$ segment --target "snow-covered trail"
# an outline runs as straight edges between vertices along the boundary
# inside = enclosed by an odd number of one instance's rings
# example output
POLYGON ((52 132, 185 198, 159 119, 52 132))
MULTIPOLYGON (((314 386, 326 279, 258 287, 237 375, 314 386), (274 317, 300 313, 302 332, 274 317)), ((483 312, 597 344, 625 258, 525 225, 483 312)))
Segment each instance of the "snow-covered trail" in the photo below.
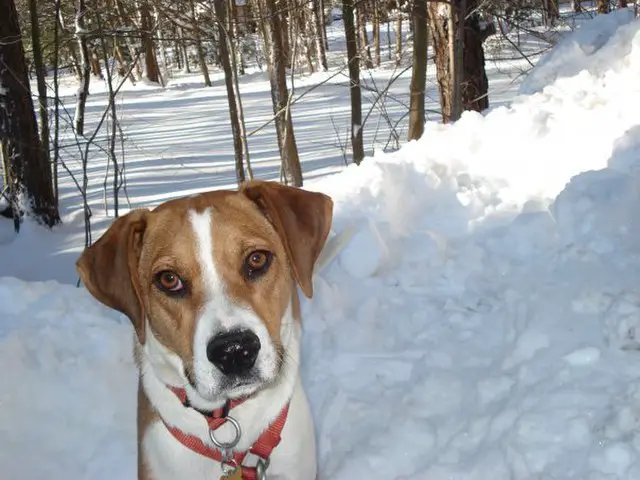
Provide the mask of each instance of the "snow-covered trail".
MULTIPOLYGON (((484 115, 469 114, 452 126, 429 124, 424 137, 393 154, 381 154, 308 186, 331 194, 336 202, 335 231, 355 225, 359 231, 339 257, 317 277, 315 299, 303 302, 303 375, 317 423, 322 479, 527 480, 637 480, 640 476, 640 221, 637 214, 640 194, 640 22, 625 11, 595 18, 543 60, 512 104, 484 115)), ((0 293, 0 479, 132 479, 135 469, 135 373, 130 352, 132 332, 126 319, 98 305, 85 291, 53 282, 30 283, 2 277, 0 293)))

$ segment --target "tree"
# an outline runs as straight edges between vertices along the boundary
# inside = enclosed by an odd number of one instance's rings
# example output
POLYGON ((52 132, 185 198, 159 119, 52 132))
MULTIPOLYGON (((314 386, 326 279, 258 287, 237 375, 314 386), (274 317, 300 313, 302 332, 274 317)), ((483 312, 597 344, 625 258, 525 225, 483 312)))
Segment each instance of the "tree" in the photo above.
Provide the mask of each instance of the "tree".
POLYGON ((40 135, 42 151, 49 162, 49 120, 48 111, 47 90, 45 80, 45 68, 42 56, 42 48, 40 38, 40 32, 37 5, 37 0, 29 0, 29 5, 31 25, 31 35, 34 65, 37 81, 40 122, 40 135))
POLYGON ((204 49, 202 45, 201 37, 200 32, 200 27, 197 20, 195 4, 194 0, 190 0, 191 20, 194 27, 195 43, 198 59, 200 66, 204 79, 204 83, 206 87, 211 87, 212 85, 206 60, 204 49))
POLYGON ((234 86, 234 79, 230 56, 232 52, 233 46, 228 40, 227 29, 227 14, 225 0, 213 0, 214 7, 217 20, 219 40, 220 57, 225 76, 225 82, 227 94, 235 157, 236 177, 239 185, 245 181, 242 138, 238 113, 237 102, 234 86))
POLYGON ((374 59, 373 59, 375 67, 379 67, 381 62, 381 53, 380 30, 380 10, 381 6, 377 0, 374 0, 372 5, 373 13, 373 32, 374 54, 374 59))
POLYGON ((22 196, 29 211, 37 221, 51 227, 59 223, 60 219, 54 195, 50 166, 41 146, 31 93, 17 11, 13 0, 0 0, 0 9, 5 17, 0 25, 0 86, 0 152, 8 169, 6 176, 11 197, 14 217, 21 214, 18 198, 22 196))
POLYGON ((358 46, 356 28, 354 18, 354 4, 353 0, 343 0, 343 19, 345 32, 347 51, 347 57, 350 82, 351 112, 351 138, 354 163, 359 164, 364 158, 364 151, 362 129, 362 110, 360 80, 360 59, 358 53, 358 46))
POLYGON ((146 0, 139 1, 138 7, 142 48, 144 55, 145 69, 144 74, 149 82, 159 83, 159 69, 157 61, 152 31, 153 30, 150 10, 150 6, 146 0))
POLYGON ((414 23, 414 41, 412 75, 410 89, 410 107, 409 118, 408 139, 413 140, 421 137, 424 129, 425 115, 425 96, 428 46, 427 9, 427 0, 414 0, 412 19, 414 23))
MULTIPOLYGON (((371 55, 371 48, 366 27, 366 3, 362 0, 355 2, 351 2, 356 13, 357 14, 356 21, 360 34, 360 56, 363 57, 363 66, 368 69, 373 69, 373 63, 371 55)), ((343 6, 344 8, 344 1, 343 6)))
POLYGON ((276 4, 276 0, 265 0, 265 6, 264 11, 267 25, 266 32, 269 38, 264 41, 270 44, 268 66, 276 130, 279 148, 282 160, 282 167, 285 183, 299 187, 303 184, 301 167, 296 144, 293 126, 289 96, 286 80, 285 62, 288 60, 283 51, 283 38, 286 34, 286 29, 284 34, 280 16, 276 4))
POLYGON ((311 15, 314 40, 317 61, 318 63, 318 69, 325 72, 328 70, 328 66, 325 47, 325 41, 323 37, 323 33, 324 29, 323 25, 324 21, 323 17, 323 13, 320 7, 320 2, 312 2, 310 14, 311 15))
POLYGON ((75 34, 77 39, 80 52, 80 83, 77 96, 76 108, 74 116, 74 122, 76 133, 81 136, 84 134, 84 117, 86 101, 89 94, 90 76, 91 71, 88 46, 87 43, 87 31, 85 23, 85 17, 87 13, 85 0, 78 0, 76 12, 76 30, 75 34))
POLYGON ((600 14, 606 14, 610 13, 611 9, 610 5, 609 0, 597 0, 596 5, 597 3, 597 12, 600 14))
POLYGON ((481 111, 489 107, 488 94, 488 80, 486 75, 483 42, 487 37, 495 32, 493 25, 483 26, 478 11, 478 0, 454 0, 449 5, 438 2, 428 2, 428 20, 435 56, 436 76, 439 87, 443 122, 447 123, 458 119, 464 110, 481 111))

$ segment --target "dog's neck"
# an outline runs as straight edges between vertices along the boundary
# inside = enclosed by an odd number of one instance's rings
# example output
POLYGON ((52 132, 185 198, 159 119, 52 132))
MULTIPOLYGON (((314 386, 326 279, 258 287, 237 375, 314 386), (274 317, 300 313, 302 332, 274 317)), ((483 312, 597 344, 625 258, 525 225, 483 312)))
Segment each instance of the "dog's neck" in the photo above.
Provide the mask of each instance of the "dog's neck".
MULTIPOLYGON (((160 343, 147 322, 146 341, 144 345, 136 344, 136 348, 143 388, 152 407, 166 424, 176 427, 186 434, 198 436, 205 444, 213 447, 206 420, 196 409, 185 407, 168 386, 189 387, 182 371, 180 358, 160 343)), ((286 352, 278 379, 271 385, 248 398, 229 413, 241 426, 242 434, 239 442, 235 449, 239 451, 248 450, 270 423, 274 421, 291 398, 296 384, 299 380, 300 347, 301 323, 295 319, 293 313, 294 308, 289 307, 282 321, 281 336, 283 346, 286 352)), ((189 396, 190 404, 201 410, 210 410, 222 407, 226 401, 222 400, 217 404, 200 400, 196 396, 189 396)), ((232 428, 226 425, 216 431, 216 437, 223 441, 227 441, 232 438, 232 428)))

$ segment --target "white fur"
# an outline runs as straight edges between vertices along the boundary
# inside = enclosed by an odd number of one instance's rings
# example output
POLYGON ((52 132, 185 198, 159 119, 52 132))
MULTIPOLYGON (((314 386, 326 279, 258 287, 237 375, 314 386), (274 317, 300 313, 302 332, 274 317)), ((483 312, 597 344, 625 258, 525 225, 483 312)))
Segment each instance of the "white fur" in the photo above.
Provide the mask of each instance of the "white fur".
MULTIPOLYGON (((314 431, 307 398, 302 387, 299 374, 300 344, 300 327, 293 317, 290 304, 281 323, 281 340, 286 353, 281 370, 277 372, 276 351, 264 325, 253 311, 245 306, 237 305, 226 296, 224 282, 216 270, 212 255, 213 247, 211 232, 212 215, 210 209, 201 213, 191 212, 190 219, 197 241, 196 255, 203 272, 203 280, 209 293, 204 307, 198 316, 194 340, 194 366, 198 391, 190 387, 184 375, 182 359, 158 342, 148 321, 145 346, 140 346, 142 385, 153 407, 166 422, 179 428, 184 432, 196 436, 212 447, 206 420, 193 409, 185 408, 166 385, 186 387, 190 403, 201 408, 217 408, 223 404, 229 394, 235 397, 246 393, 239 389, 223 393, 217 391, 222 375, 206 358, 206 343, 217 333, 238 327, 249 328, 259 337, 262 345, 256 364, 261 376, 270 383, 268 387, 231 411, 230 415, 240 423, 242 434, 236 449, 246 451, 277 416, 287 402, 291 400, 288 418, 282 433, 282 441, 272 454, 268 475, 270 480, 314 480, 316 473, 316 452, 314 431)), ((143 451, 154 480, 185 478, 192 480, 219 478, 222 473, 218 463, 187 449, 172 436, 160 420, 148 428, 142 442, 143 451)), ((230 425, 225 425, 216 431, 216 438, 222 441, 231 440, 233 430, 230 425)))

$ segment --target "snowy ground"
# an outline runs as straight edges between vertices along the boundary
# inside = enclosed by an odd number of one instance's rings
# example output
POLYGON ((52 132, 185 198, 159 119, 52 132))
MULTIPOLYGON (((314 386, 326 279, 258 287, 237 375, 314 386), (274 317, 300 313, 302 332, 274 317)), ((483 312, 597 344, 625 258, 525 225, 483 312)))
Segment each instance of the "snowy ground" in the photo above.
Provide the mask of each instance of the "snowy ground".
MULTIPOLYGON (((424 137, 393 153, 379 154, 340 173, 308 182, 308 187, 330 193, 336 201, 335 232, 356 224, 360 231, 344 251, 316 280, 316 298, 304 304, 303 374, 317 424, 322 479, 527 480, 637 480, 640 476, 640 223, 640 23, 623 11, 598 17, 548 55, 520 87, 521 96, 484 116, 469 112, 455 125, 428 124, 424 137)), ((0 479, 132 479, 135 469, 135 373, 130 353, 131 329, 127 320, 98 305, 85 291, 53 281, 25 283, 34 278, 73 281, 67 265, 76 255, 77 239, 67 232, 59 238, 59 263, 32 252, 44 268, 10 274, 22 279, 0 279, 0 479)), ((154 202, 201 187, 192 176, 165 177, 160 165, 172 166, 170 157, 149 167, 140 163, 135 202, 154 202)), ((43 245, 27 223, 26 240, 2 247, 3 260, 43 245)), ((205 138, 197 133, 194 147, 177 146, 193 161, 205 138)), ((171 98, 148 91, 173 116, 171 98)), ((147 132, 178 140, 173 121, 164 132, 147 132)), ((198 100, 201 91, 186 89, 178 98, 198 100)))

